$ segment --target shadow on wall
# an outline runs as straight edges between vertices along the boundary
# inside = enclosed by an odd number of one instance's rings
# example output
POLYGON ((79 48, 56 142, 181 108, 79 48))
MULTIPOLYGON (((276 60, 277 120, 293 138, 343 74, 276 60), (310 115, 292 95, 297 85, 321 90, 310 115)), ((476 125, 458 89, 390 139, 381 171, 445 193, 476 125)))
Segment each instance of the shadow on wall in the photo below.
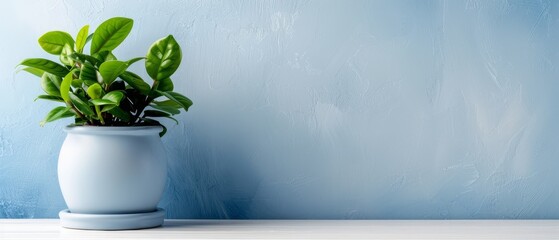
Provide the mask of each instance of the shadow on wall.
POLYGON ((257 172, 251 165, 246 152, 244 152, 238 142, 232 141, 240 136, 233 137, 220 134, 210 135, 206 132, 190 129, 191 125, 178 125, 171 131, 173 135, 188 136, 187 138, 173 137, 173 141, 166 145, 168 149, 168 184, 162 201, 159 205, 167 210, 167 218, 205 218, 212 219, 235 218, 247 218, 253 196, 259 183, 257 172))

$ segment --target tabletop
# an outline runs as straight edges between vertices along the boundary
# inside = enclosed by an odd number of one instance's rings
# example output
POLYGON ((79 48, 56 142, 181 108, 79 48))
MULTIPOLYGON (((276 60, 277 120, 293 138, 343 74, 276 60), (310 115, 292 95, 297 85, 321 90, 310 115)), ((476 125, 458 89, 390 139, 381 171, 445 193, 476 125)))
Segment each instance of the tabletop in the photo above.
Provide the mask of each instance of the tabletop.
POLYGON ((60 227, 58 219, 0 219, 0 239, 148 239, 559 239, 559 220, 166 220, 162 227, 140 230, 116 231, 93 231, 68 229, 60 227))

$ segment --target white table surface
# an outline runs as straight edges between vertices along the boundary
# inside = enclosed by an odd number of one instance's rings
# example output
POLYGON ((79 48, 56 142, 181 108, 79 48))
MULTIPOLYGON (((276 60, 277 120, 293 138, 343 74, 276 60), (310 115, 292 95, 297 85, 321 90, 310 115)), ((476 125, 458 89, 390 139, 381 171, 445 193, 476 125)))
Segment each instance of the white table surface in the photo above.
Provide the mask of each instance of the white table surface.
POLYGON ((126 231, 89 231, 60 228, 58 219, 0 219, 0 239, 559 239, 559 220, 392 220, 166 220, 163 227, 142 230, 126 231))

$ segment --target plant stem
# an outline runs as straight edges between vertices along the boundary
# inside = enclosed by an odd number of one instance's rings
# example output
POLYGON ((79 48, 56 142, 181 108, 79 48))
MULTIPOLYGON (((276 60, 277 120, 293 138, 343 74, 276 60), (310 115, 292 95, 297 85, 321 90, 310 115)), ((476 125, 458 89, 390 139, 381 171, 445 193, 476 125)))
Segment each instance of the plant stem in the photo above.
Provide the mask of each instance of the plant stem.
POLYGON ((105 123, 100 110, 99 106, 96 105, 95 108, 95 112, 96 110, 97 115, 99 118, 102 125, 105 125, 105 123))
POLYGON ((73 104, 67 103, 66 104, 67 106, 73 109, 76 114, 77 114, 79 118, 83 119, 90 123, 92 122, 85 118, 85 117, 73 104))
POLYGON ((140 115, 147 106, 153 99, 151 96, 151 94, 157 87, 159 82, 156 80, 154 80, 148 95, 144 101, 144 103, 138 110, 135 114, 134 116, 134 120, 130 122, 137 122, 139 118, 140 115))

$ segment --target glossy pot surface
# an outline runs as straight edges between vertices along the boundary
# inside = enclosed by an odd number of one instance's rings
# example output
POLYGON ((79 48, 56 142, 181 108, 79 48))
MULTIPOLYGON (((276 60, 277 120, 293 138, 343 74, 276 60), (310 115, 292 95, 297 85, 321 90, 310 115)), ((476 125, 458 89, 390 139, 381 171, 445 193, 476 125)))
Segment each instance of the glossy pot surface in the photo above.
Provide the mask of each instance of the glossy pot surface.
POLYGON ((66 127, 67 136, 60 151, 58 166, 58 173, 59 183, 66 203, 70 211, 76 213, 102 214, 137 213, 155 211, 164 189, 167 176, 165 151, 158 133, 163 129, 157 126, 133 127, 109 127, 79 126, 77 127, 66 127))

